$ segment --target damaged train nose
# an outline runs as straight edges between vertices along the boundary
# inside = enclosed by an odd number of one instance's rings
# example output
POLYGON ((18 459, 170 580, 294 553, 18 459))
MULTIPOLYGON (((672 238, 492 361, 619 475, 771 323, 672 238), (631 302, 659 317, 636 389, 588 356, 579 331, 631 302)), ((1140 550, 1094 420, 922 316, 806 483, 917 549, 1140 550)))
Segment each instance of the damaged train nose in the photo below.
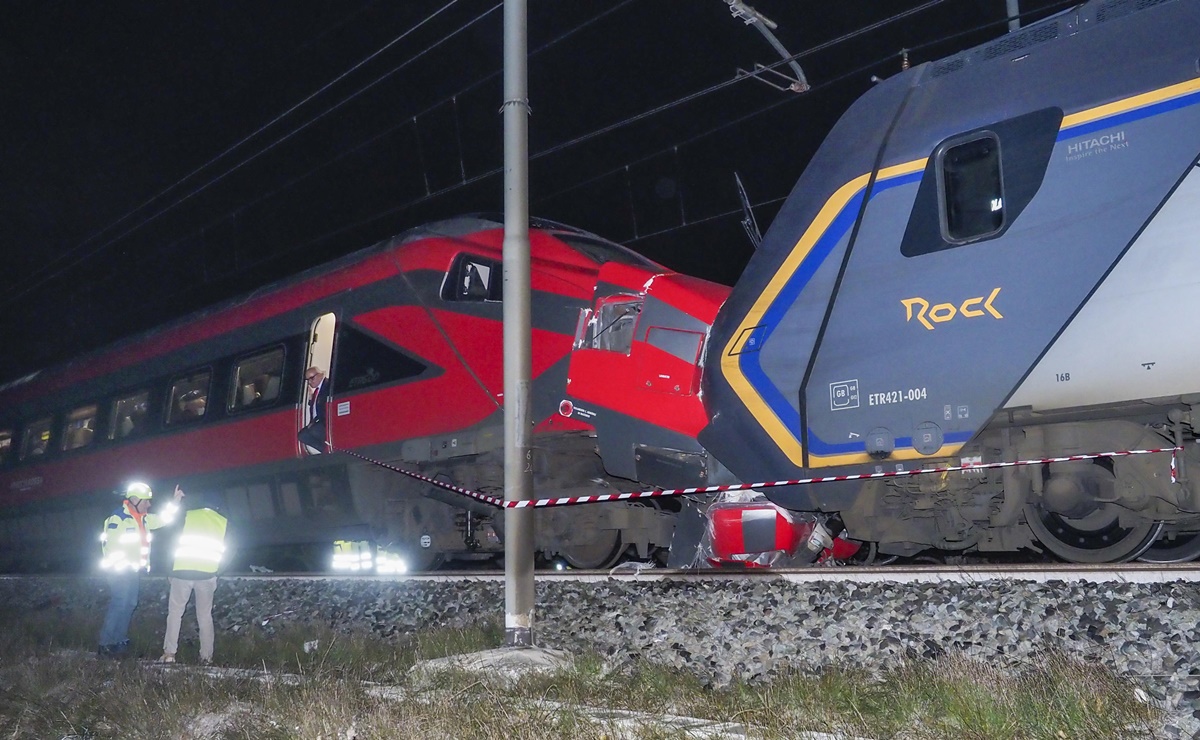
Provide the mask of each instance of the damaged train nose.
POLYGON ((710 474, 709 456, 695 438, 708 421, 700 388, 709 328, 730 289, 704 280, 637 265, 609 262, 601 267, 592 305, 580 312, 568 374, 567 393, 559 413, 585 421, 595 429, 598 452, 608 473, 646 485, 668 488, 708 485, 710 474))

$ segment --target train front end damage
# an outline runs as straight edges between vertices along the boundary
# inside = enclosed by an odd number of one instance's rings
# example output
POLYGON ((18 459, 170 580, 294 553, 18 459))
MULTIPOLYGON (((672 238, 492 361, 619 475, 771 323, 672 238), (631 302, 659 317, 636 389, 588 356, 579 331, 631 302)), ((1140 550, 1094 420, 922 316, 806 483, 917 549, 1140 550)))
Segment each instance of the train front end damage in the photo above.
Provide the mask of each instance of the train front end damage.
MULTIPOLYGON (((588 424, 595 432, 596 451, 609 475, 638 482, 641 487, 669 489, 706 486, 721 477, 719 465, 695 439, 709 419, 700 388, 711 324, 730 290, 724 286, 650 266, 610 262, 601 267, 591 305, 580 312, 560 415, 588 424)), ((675 542, 693 540, 685 560, 694 558, 696 540, 703 526, 696 508, 675 497, 647 500, 645 504, 672 512, 675 530, 670 558, 672 565, 681 564, 675 542)))
MULTIPOLYGON (((685 275, 614 262, 602 266, 591 306, 580 312, 568 374, 567 395, 560 405, 559 414, 588 423, 596 432, 596 449, 608 474, 636 481, 645 487, 673 490, 737 483, 696 438, 710 419, 701 387, 711 326, 730 289, 685 275)), ((722 565, 770 565, 807 563, 819 557, 842 557, 849 543, 833 539, 842 529, 815 517, 799 517, 766 501, 760 493, 743 491, 733 495, 698 495, 643 499, 647 504, 672 512, 675 525, 668 562, 672 567, 722 565)))

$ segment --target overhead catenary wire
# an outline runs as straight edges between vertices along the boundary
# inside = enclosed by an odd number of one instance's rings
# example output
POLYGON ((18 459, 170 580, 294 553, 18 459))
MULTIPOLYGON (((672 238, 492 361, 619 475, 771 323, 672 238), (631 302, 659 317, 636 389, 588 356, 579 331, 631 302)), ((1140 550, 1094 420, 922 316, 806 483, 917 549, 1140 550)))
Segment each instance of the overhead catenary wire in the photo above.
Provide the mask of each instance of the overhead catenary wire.
MULTIPOLYGON (((666 147, 538 198, 538 202, 544 202, 561 196, 612 176, 623 170, 651 161, 673 149, 677 150, 723 130, 764 114, 800 99, 794 96, 790 96, 685 139, 677 141, 666 147)), ((807 91, 811 94, 867 72, 875 68, 898 55, 906 55, 946 43, 1009 22, 1011 17, 998 21, 991 21, 951 34, 947 34, 926 42, 878 58, 873 61, 825 80, 807 91)), ((741 214, 740 207, 691 221, 684 221, 678 225, 631 237, 624 241, 632 243, 667 234, 702 223, 741 214)), ((752 209, 781 202, 787 198, 786 194, 772 197, 751 204, 752 209)), ((1066 0, 1039 12, 1054 12, 1075 5, 1074 0, 1066 0)))
MULTIPOLYGON (((356 92, 322 111, 314 118, 263 148, 168 206, 100 246, 39 280, 35 281, 9 297, 0 306, 9 305, 91 257, 118 242, 133 232, 210 187, 332 112, 409 64, 410 60, 374 80, 356 92)), ((736 84, 747 77, 742 76, 723 81, 677 99, 555 145, 534 154, 532 159, 540 159, 580 144, 736 84)), ((267 258, 246 265, 242 269, 248 269, 293 252, 305 246, 320 242, 425 201, 442 196, 501 173, 502 168, 495 168, 448 187, 432 191, 428 195, 398 206, 393 207, 369 217, 321 235, 281 252, 276 252, 267 258)), ((238 142, 158 195, 145 202, 139 209, 156 201, 179 185, 246 143, 329 88, 400 40, 414 31, 415 27, 367 57, 309 96, 238 142)), ((784 65, 803 57, 811 55, 861 35, 942 4, 947 0, 930 0, 918 6, 898 13, 773 63, 768 68, 784 65)), ((190 236, 237 213, 240 208, 210 222, 199 230, 191 232, 190 236)), ((432 15, 420 22, 422 26, 458 1, 452 0, 432 15)), ((128 220, 137 209, 97 234, 103 233, 128 220)), ((351 151, 365 146, 390 132, 385 132, 355 147, 351 151)), ((476 22, 492 12, 499 6, 493 6, 470 23, 476 22)), ((428 108, 431 110, 454 98, 452 96, 428 108)), ((434 44, 442 44, 456 34, 452 33, 434 44)), ((306 173, 289 182, 295 182, 310 174, 306 173)), ((277 193, 286 188, 286 184, 271 193, 277 193)), ((654 234, 666 233, 675 229, 668 229, 654 234)), ((627 0, 609 12, 633 0, 627 0)), ((90 242, 86 241, 69 254, 90 242)), ((945 40, 940 39, 932 43, 939 43, 945 40)), ((433 46, 420 53, 427 53, 433 46)), ((325 163, 310 172, 323 167, 325 163)), ((188 236, 173 243, 178 243, 188 236)))
MULTIPOLYGON (((68 258, 104 234, 129 220, 133 216, 238 149, 297 110, 432 21, 461 0, 450 0, 447 3, 298 102, 160 192, 88 238, 74 248, 55 258, 52 264, 68 258)), ((458 34, 502 5, 494 5, 490 9, 392 70, 338 103, 326 109, 312 119, 181 198, 57 271, 44 280, 35 280, 0 305, 8 305, 88 258, 104 250, 222 180, 377 84, 440 44, 458 34)), ((47 265, 33 274, 35 278, 45 272, 47 265)))
MULTIPOLYGON (((399 129, 450 102, 456 103, 458 98, 499 77, 501 72, 497 70, 478 79, 445 98, 406 118, 399 124, 384 130, 357 144, 340 152, 316 166, 229 212, 224 213, 165 246, 169 249, 233 217, 243 210, 268 200, 276 195, 313 176, 332 164, 356 153, 395 133, 399 129)), ((565 41, 575 34, 637 0, 624 0, 606 9, 559 35, 529 53, 530 59, 565 41)), ((243 267, 247 269, 264 263, 370 222, 387 214, 378 214, 367 219, 292 246, 286 250, 274 253, 264 260, 260 260, 243 267)), ((460 183, 449 188, 431 192, 427 186, 422 201, 441 196, 459 187, 468 185, 497 173, 500 169, 490 170, 475 178, 469 178, 460 163, 460 183)))
MULTIPOLYGON (((81 263, 93 257, 227 177, 393 75, 442 44, 462 33, 503 6, 499 2, 437 41, 348 96, 196 189, 108 241, 10 296, 0 306, 10 305, 81 263)), ((420 23, 359 62, 316 91, 202 166, 84 242, 55 260, 60 261, 85 246, 97 236, 124 222, 132 215, 233 151, 376 57, 459 1, 452 0, 437 11, 423 19, 420 23)), ((534 54, 558 43, 582 29, 622 8, 636 0, 624 0, 616 5, 606 9, 539 48, 534 54)), ((246 206, 244 205, 177 239, 171 246, 175 245, 230 217, 246 206)), ((484 77, 455 94, 459 95, 499 76, 499 71, 484 77)), ((422 115, 455 98, 451 96, 436 103, 417 115, 422 115)), ((288 184, 299 181, 327 164, 327 162, 292 180, 288 184)), ((390 133, 392 129, 373 138, 368 143, 390 133)), ((48 267, 35 272, 35 277, 43 274, 48 267)), ((347 154, 360 148, 355 147, 342 153, 347 154)), ((275 189, 272 194, 286 188, 286 184, 281 188, 275 189)))
MULTIPOLYGON (((571 147, 699 98, 739 83, 754 76, 752 75, 739 75, 678 99, 635 115, 541 151, 533 158, 540 158, 571 147)), ((764 70, 773 70, 803 58, 823 51, 852 39, 940 5, 949 0, 930 0, 917 7, 904 11, 822 43, 816 46, 786 57, 763 67, 764 70)), ((979 26, 974 31, 998 24, 994 22, 979 26)), ((1064 8, 1076 3, 1072 1, 1061 4, 1064 8)), ((936 43, 941 43, 945 39, 939 39, 936 43)), ((913 48, 924 48, 927 44, 913 48)), ((1002 23, 1007 22, 1007 18, 1002 23)))
MULTIPOLYGON (((426 194, 292 245, 287 249, 278 251, 242 266, 241 271, 255 268, 413 207, 499 175, 503 171, 503 167, 496 167, 454 184, 435 190, 428 190, 426 194)), ((534 153, 530 158, 535 161, 704 96, 724 89, 748 79, 745 75, 720 82, 667 103, 534 153)), ((864 27, 847 33, 777 62, 778 65, 823 51, 853 38, 946 2, 948 0, 931 0, 918 7, 893 15, 864 27)), ((693 137, 689 142, 800 98, 789 97, 693 137)), ((862 72, 895 56, 888 54, 871 63, 812 87, 810 93, 862 72)), ((752 205, 756 207, 776 202, 782 198, 772 198, 752 205)), ((676 230, 680 227, 656 231, 653 235, 659 235, 676 230)), ((429 107, 427 111, 447 103, 447 98, 429 107)), ((648 159, 669 151, 669 147, 644 158, 648 159)), ((682 226, 714 220, 705 218, 682 226)), ((996 23, 990 23, 978 27, 983 29, 996 23)), ((377 138, 390 134, 392 130, 380 134, 377 138)), ((228 217, 227 213, 216 222, 228 217)), ((941 39, 929 43, 942 43, 941 39)), ((682 145, 678 141, 671 147, 682 145)), ((600 177, 621 169, 620 167, 600 177)))
MULTIPOLYGON (((34 281, 7 298, 0 306, 7 306, 87 259, 99 253, 214 185, 386 79, 426 53, 497 10, 500 4, 491 7, 463 26, 350 95, 321 112, 316 116, 164 208, 42 279, 34 281)), ((452 0, 431 15, 327 84, 202 166, 99 233, 106 231, 127 220, 131 215, 228 154, 345 77, 459 1, 452 0)), ((530 159, 539 159, 563 150, 741 82, 745 77, 734 77, 683 97, 564 142, 534 155, 530 159)), ((947 0, 929 0, 920 6, 894 15, 767 66, 769 70, 823 50, 857 36, 940 4, 947 0)), ((372 217, 331 232, 287 250, 293 252, 307 244, 318 242, 409 207, 411 202, 382 212, 372 217)), ((498 174, 504 170, 501 166, 453 186, 429 192, 419 202, 498 174)), ((219 223, 229 214, 214 221, 219 223)))
POLYGON ((457 3, 460 0, 449 0, 449 2, 368 56, 356 63, 339 75, 256 129, 204 163, 114 221, 85 239, 74 248, 55 257, 50 264, 40 269, 33 274, 35 278, 55 263, 70 256, 74 252, 84 247, 105 233, 117 227, 145 208, 172 192, 186 182, 237 150, 256 137, 305 105, 431 21, 457 3))
MULTIPOLYGON (((303 241, 244 265, 242 269, 247 270, 264 265, 376 221, 498 175, 503 168, 493 168, 457 183, 413 199, 303 241)), ((535 202, 543 202, 615 174, 625 169, 658 157, 672 149, 688 145, 718 132, 802 99, 800 96, 788 96, 683 140, 677 141, 666 147, 539 198, 535 202)), ((812 94, 864 73, 895 57, 896 53, 890 53, 812 86, 807 94, 812 94)), ((726 211, 626 239, 629 244, 741 213, 740 208, 726 211)), ((967 31, 943 37, 912 47, 911 51, 943 43, 950 39, 982 30, 998 24, 993 22, 978 26, 967 31)), ((783 201, 786 195, 768 197, 750 205, 755 208, 771 205, 783 201)), ((533 155, 531 159, 539 159, 562 149, 560 144, 551 150, 544 150, 533 155)), ((803 52, 814 53, 826 45, 803 52)), ((227 213, 212 224, 228 218, 227 213)), ((446 101, 430 106, 431 110, 446 101)), ((377 138, 387 135, 391 131, 382 133, 377 138)), ((195 291, 198 285, 189 289, 195 291)))

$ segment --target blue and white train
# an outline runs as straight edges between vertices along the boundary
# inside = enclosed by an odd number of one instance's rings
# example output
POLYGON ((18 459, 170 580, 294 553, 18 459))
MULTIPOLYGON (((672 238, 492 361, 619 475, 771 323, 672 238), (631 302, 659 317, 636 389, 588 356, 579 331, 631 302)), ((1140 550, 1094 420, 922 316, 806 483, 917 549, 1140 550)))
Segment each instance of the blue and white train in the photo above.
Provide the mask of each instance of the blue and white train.
POLYGON ((1184 560, 1200 554, 1200 408, 1200 324, 1192 314, 1200 295, 1200 6, 1197 0, 1094 0, 955 56, 915 67, 878 84, 844 114, 804 173, 712 326, 702 388, 710 420, 698 439, 735 481, 778 480, 1052 458, 1073 454, 1181 447, 1179 455, 1165 453, 772 489, 768 497, 790 510, 839 512, 850 537, 879 543, 880 552, 909 555, 930 547, 967 553, 1042 549, 1069 561, 1184 560))

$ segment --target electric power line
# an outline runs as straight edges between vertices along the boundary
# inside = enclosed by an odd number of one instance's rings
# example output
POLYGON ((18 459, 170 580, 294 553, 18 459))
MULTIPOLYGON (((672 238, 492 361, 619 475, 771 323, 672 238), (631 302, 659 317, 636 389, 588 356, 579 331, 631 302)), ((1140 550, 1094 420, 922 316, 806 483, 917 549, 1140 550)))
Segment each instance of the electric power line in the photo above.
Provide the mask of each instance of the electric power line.
MULTIPOLYGON (((390 208, 307 240, 248 264, 241 271, 255 268, 427 201, 438 198, 501 173, 503 168, 495 168, 458 183, 390 208)), ((660 156, 673 149, 685 146, 797 100, 800 96, 789 96, 782 99, 637 159, 537 199, 543 202, 660 156)), ((600 132, 608 132, 646 117, 650 113, 663 111, 706 94, 720 90, 745 78, 741 77, 717 84, 664 105, 536 153, 530 159, 536 160, 595 137, 600 132)), ((945 0, 933 0, 922 5, 836 38, 794 55, 792 59, 805 57, 923 10, 939 4, 945 0)), ((809 93, 817 92, 872 69, 898 56, 900 51, 881 56, 873 61, 812 86, 809 93)), ((740 208, 682 223, 678 225, 625 239, 631 243, 666 234, 722 218, 741 214, 740 208)), ((967 30, 945 35, 909 48, 909 52, 931 47, 1005 23, 1008 19, 983 23, 967 30)), ((752 209, 784 201, 784 195, 771 197, 751 204, 752 209)), ((1036 12, 1050 12, 1075 4, 1069 0, 1036 12)), ((786 58, 777 64, 787 63, 786 58)))
MULTIPOLYGON (((424 50, 420 54, 381 76, 351 95, 326 109, 312 119, 241 162, 229 170, 216 177, 177 201, 91 252, 79 258, 45 278, 30 285, 1 305, 8 305, 78 264, 129 235, 129 234, 203 191, 293 136, 392 75, 417 58, 439 45, 447 41, 463 28, 450 34, 424 50)), ((204 165, 188 175, 116 222, 87 240, 72 252, 87 244, 92 239, 125 221, 137 211, 178 187, 182 183, 238 148, 330 87, 414 31, 457 2, 457 0, 452 1, 424 20, 420 24, 370 55, 306 98, 255 131, 204 165)), ((623 127, 723 89, 739 82, 746 78, 742 76, 722 82, 614 123, 536 153, 531 159, 540 159, 623 127)), ((282 252, 273 254, 264 260, 260 260, 245 266, 243 270, 260 265, 290 253, 305 246, 319 242, 426 201, 452 192, 503 172, 501 168, 496 168, 470 178, 465 178, 457 184, 431 192, 422 197, 385 210, 372 216, 313 238, 282 252)), ((946 0, 930 0, 917 7, 904 11, 861 28, 847 33, 787 58, 781 59, 767 68, 773 68, 816 53, 861 35, 878 29, 884 26, 942 4, 946 0)), ((309 175, 343 156, 358 150, 389 134, 399 127, 395 127, 358 145, 294 179, 280 188, 273 191, 267 197, 285 189, 293 183, 303 179, 309 175)), ((697 138, 701 138, 746 118, 757 115, 777 106, 772 105, 764 109, 724 124, 690 139, 687 143, 697 138)), ((238 213, 247 206, 243 206, 201 228, 200 232, 238 213)), ((944 37, 916 48, 920 48, 960 36, 969 31, 944 37)), ((435 104, 418 115, 422 115, 453 99, 453 95, 435 104)), ((494 73, 467 87, 464 91, 472 89, 498 74, 494 73)), ((582 25, 586 25, 632 1, 627 1, 582 25)), ((472 24, 496 10, 497 5, 473 19, 472 24)), ((176 244, 198 232, 194 231, 172 244, 176 244)), ((650 156, 657 156, 667 150, 663 150, 650 156)), ((569 33, 574 33, 580 26, 569 33)), ((982 28, 993 24, 985 24, 982 28)), ((255 202, 263 200, 258 198, 255 202)))
MULTIPOLYGON (((277 252, 243 266, 239 272, 254 268, 381 219, 401 212, 414 206, 451 193, 502 173, 504 168, 500 166, 454 184, 390 208, 295 244, 285 250, 277 252)), ((724 89, 745 80, 745 75, 720 82, 667 103, 537 152, 529 158, 535 161, 691 101, 724 89)), ((946 2, 946 0, 930 0, 915 8, 910 9, 847 33, 775 63, 779 65, 814 54, 946 2)), ((740 121, 774 108, 796 98, 789 98, 736 120, 740 121)), ((810 92, 827 87, 828 82, 813 87, 810 92)), ((646 158, 657 156, 668 150, 664 149, 646 158)), ((693 138, 699 138, 711 134, 711 130, 693 138)), ((714 129, 726 128, 728 122, 714 129)), ((889 54, 876 63, 893 56, 889 54)), ((840 81, 845 75, 833 79, 840 81)))
MULTIPOLYGON (((91 235, 75 247, 57 256, 47 265, 34 272, 31 278, 35 281, 0 305, 6 306, 39 287, 68 269, 93 256, 206 189, 301 130, 297 129, 281 139, 155 214, 53 273, 44 280, 36 280, 55 264, 69 257, 101 236, 128 220, 134 215, 238 149, 342 80, 427 24, 460 1, 451 0, 440 8, 318 89, 186 175, 107 226, 91 235)), ((329 108, 305 127, 339 107, 329 108)), ((495 6, 484 14, 494 12, 495 6)))

